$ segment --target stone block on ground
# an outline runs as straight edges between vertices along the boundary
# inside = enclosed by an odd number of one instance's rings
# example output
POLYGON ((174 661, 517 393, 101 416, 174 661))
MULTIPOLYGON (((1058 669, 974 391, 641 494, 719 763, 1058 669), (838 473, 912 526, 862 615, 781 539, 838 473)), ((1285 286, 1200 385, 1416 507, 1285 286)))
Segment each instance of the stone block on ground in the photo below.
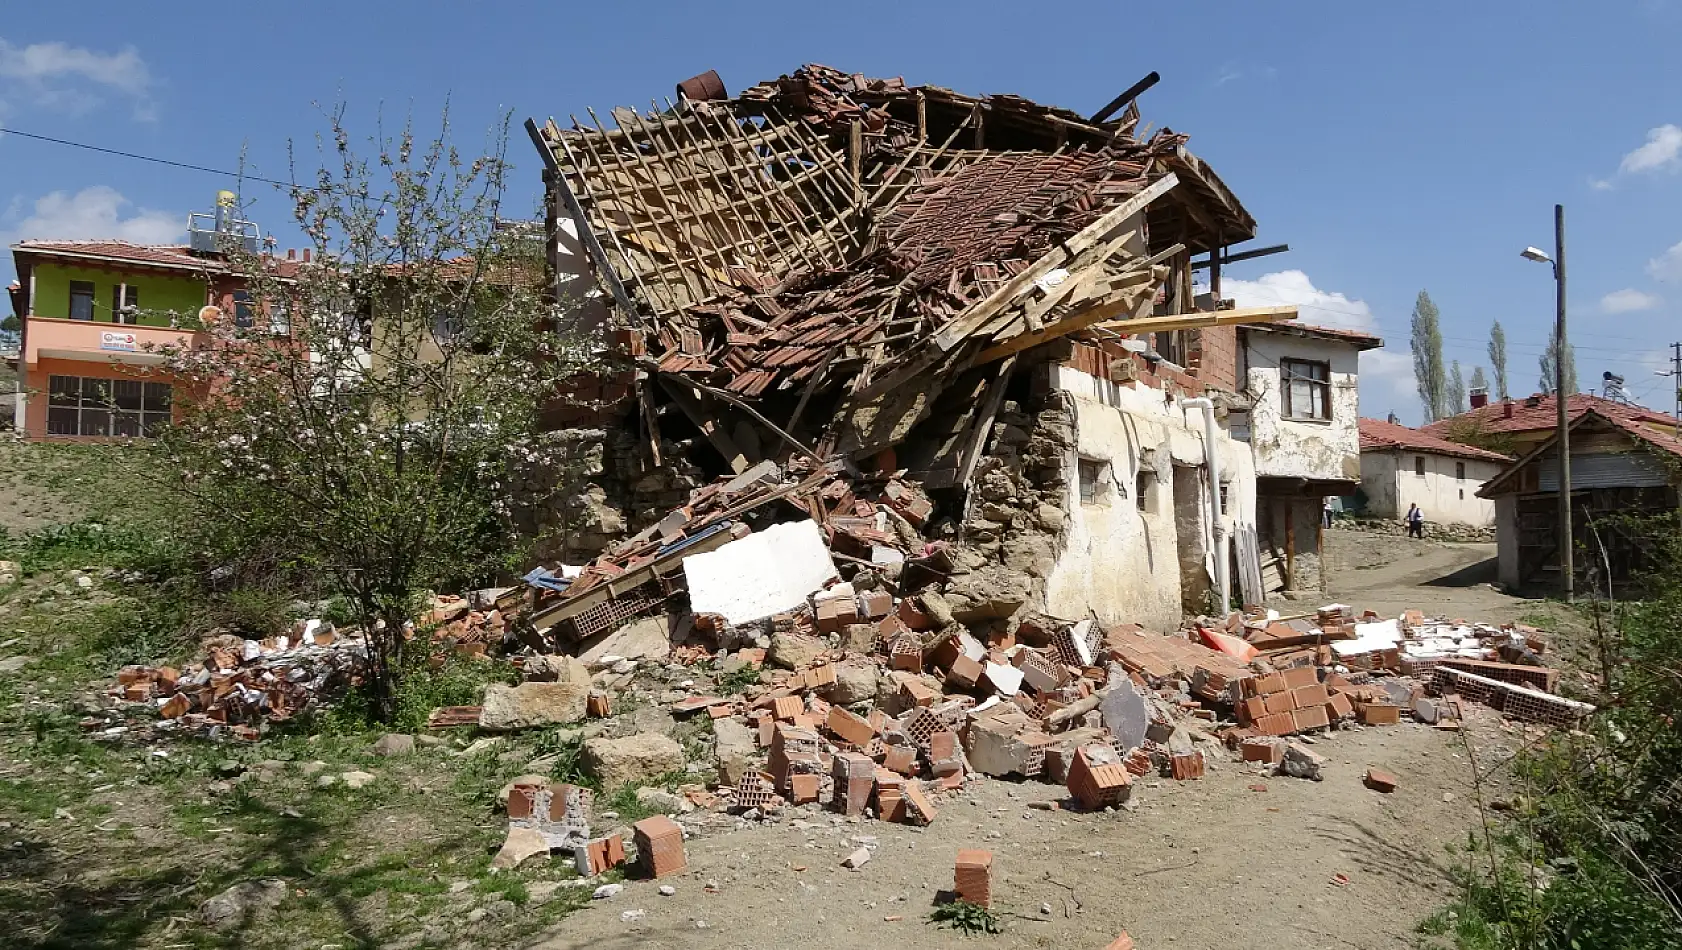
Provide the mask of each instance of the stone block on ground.
POLYGON ((486 688, 479 724, 481 728, 494 731, 508 731, 545 725, 567 724, 582 720, 586 714, 591 681, 588 669, 577 658, 564 657, 565 662, 556 665, 556 680, 548 682, 525 682, 515 686, 492 684, 486 688))
POLYGON ((604 789, 615 789, 627 784, 641 784, 684 769, 686 760, 682 747, 671 737, 652 733, 643 733, 621 738, 596 738, 588 740, 583 745, 582 764, 588 773, 599 780, 604 789))

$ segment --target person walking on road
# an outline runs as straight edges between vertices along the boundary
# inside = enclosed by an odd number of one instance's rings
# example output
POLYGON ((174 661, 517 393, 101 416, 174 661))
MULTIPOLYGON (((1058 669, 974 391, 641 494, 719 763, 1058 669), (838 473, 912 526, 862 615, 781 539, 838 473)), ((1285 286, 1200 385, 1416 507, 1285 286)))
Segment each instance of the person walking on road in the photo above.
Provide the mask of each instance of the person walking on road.
POLYGON ((1411 504, 1405 518, 1407 530, 1407 537, 1423 539, 1423 513, 1417 504, 1411 504))

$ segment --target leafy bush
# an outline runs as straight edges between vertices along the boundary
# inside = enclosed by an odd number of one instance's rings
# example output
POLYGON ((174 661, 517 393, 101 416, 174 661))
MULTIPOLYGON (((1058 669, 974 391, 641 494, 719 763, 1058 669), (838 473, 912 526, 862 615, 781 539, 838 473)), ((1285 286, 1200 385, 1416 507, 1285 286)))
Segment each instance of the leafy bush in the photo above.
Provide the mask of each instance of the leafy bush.
POLYGON ((1682 754, 1682 541, 1670 527, 1656 560, 1658 568, 1645 582, 1648 599, 1618 606, 1601 647, 1610 681, 1602 683, 1601 712, 1580 729, 1560 732, 1516 761, 1516 778, 1524 785, 1523 807, 1502 834, 1473 844, 1457 902, 1421 927, 1426 933, 1449 934, 1467 950, 1628 948, 1642 950, 1682 946, 1682 788, 1675 773, 1682 754))
POLYGON ((1002 930, 999 916, 987 908, 962 900, 953 900, 937 906, 928 916, 929 921, 968 935, 987 934, 1000 934, 1002 930))

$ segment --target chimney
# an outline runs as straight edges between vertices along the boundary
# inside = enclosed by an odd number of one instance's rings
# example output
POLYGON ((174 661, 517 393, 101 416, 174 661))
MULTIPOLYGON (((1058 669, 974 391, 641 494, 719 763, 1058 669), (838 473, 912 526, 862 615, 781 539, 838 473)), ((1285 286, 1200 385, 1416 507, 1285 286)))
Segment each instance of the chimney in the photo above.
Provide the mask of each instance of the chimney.
POLYGON ((302 250, 302 259, 303 263, 307 264, 311 262, 311 257, 312 251, 309 247, 302 250))
POLYGON ((1475 409, 1481 409, 1488 405, 1488 393, 1486 389, 1478 388, 1474 388, 1469 393, 1470 408, 1475 409))
POLYGON ((1502 404, 1503 412, 1503 418, 1508 419, 1512 419, 1514 412, 1514 403, 1510 400, 1504 400, 1502 404))
POLYGON ((290 261, 296 259, 296 249, 288 249, 287 255, 287 259, 290 261))

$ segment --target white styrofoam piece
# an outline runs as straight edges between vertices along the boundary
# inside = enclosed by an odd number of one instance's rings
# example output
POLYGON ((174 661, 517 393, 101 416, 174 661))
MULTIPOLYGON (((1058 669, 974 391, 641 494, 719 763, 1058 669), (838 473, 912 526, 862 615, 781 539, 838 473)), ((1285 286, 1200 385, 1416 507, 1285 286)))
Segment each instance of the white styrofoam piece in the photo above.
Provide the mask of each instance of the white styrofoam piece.
MULTIPOLYGON (((688 557, 683 563, 693 612, 721 614, 732 625, 754 622, 803 605, 812 593, 839 575, 817 524, 809 519, 778 524, 710 551, 688 557)), ((851 585, 843 585, 851 593, 851 585)))
POLYGON ((1381 641, 1388 644, 1394 644, 1399 642, 1404 638, 1397 619, 1355 624, 1356 640, 1370 640, 1381 641))
POLYGON ((998 693, 1007 696, 1014 695, 1019 692, 1025 675, 1018 669, 1011 666, 987 662, 984 666, 984 674, 989 682, 997 689, 998 693))

